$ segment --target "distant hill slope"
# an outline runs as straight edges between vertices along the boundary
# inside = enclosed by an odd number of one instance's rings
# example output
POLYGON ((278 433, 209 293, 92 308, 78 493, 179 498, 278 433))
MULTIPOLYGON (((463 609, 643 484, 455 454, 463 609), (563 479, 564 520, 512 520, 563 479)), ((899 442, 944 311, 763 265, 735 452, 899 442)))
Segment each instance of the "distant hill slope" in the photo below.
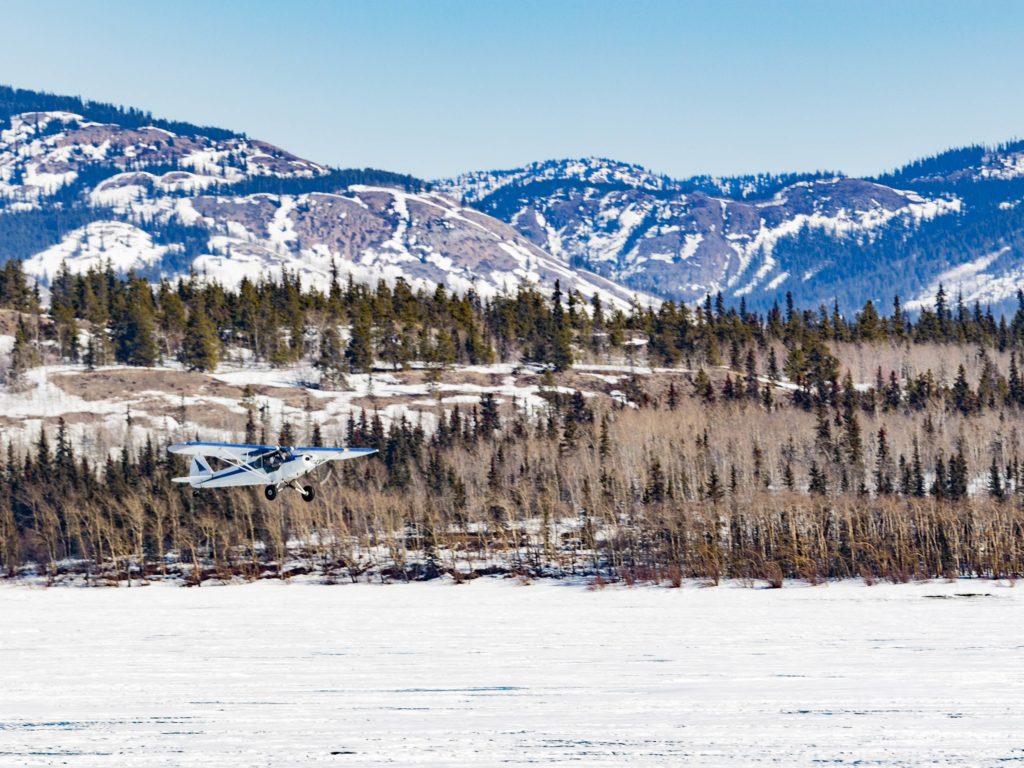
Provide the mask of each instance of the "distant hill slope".
POLYGON ((25 259, 25 271, 46 283, 65 260, 73 271, 111 262, 117 270, 172 277, 194 271, 229 284, 286 270, 323 285, 334 270, 367 282, 403 277, 414 285, 444 285, 461 293, 472 289, 485 297, 530 281, 551 290, 555 282, 626 307, 634 292, 596 275, 572 269, 534 245, 507 224, 428 190, 427 184, 411 176, 370 169, 335 169, 297 157, 282 149, 235 132, 152 118, 144 112, 70 98, 3 88, 0 97, 0 257, 25 259))
POLYGON ((916 162, 876 179, 854 179, 832 173, 743 176, 731 178, 695 177, 678 181, 635 166, 598 158, 535 163, 519 169, 473 173, 438 182, 436 186, 517 227, 536 244, 573 265, 586 266, 624 284, 668 298, 692 301, 717 290, 734 300, 745 299, 750 307, 765 308, 789 291, 803 304, 838 302, 848 310, 870 299, 887 302, 897 293, 912 304, 928 300, 942 281, 951 292, 962 291, 966 301, 999 304, 1012 299, 1024 272, 1020 202, 1024 197, 1024 141, 993 148, 968 147, 916 162))
POLYGON ((411 282, 491 295, 527 280, 551 288, 554 282, 625 305, 635 296, 693 301, 720 290, 728 300, 763 310, 790 292, 802 306, 837 303, 848 312, 870 299, 888 304, 897 293, 910 308, 929 301, 941 282, 953 296, 996 306, 1012 301, 1024 275, 1024 142, 956 148, 871 179, 850 178, 831 172, 672 179, 639 166, 600 158, 538 162, 512 170, 474 172, 434 183, 377 169, 333 169, 235 131, 158 118, 141 110, 0 86, 0 260, 18 258, 44 282, 65 259, 76 270, 109 261, 119 269, 170 277, 196 271, 226 282, 288 269, 316 282, 334 270, 367 281, 405 277, 411 282))

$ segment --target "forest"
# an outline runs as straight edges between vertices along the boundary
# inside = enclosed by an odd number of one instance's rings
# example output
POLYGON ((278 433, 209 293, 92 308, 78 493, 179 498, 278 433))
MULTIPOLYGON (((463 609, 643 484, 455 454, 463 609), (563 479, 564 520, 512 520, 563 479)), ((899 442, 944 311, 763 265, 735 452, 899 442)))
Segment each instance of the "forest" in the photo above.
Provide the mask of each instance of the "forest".
POLYGON ((134 108, 128 108, 108 103, 93 101, 74 96, 67 96, 0 85, 0 128, 7 128, 12 116, 26 112, 65 111, 81 115, 89 120, 105 123, 115 123, 126 128, 137 128, 149 125, 185 135, 203 135, 215 140, 242 138, 244 134, 211 126, 200 126, 188 122, 155 118, 150 112, 134 108))
MULTIPOLYGON (((1006 317, 939 292, 934 305, 911 317, 896 298, 886 314, 869 302, 850 318, 835 308, 798 309, 791 297, 762 315, 711 296, 697 308, 668 302, 656 308, 615 308, 557 288, 548 296, 531 287, 492 298, 413 289, 402 281, 370 287, 335 278, 320 291, 287 274, 230 289, 194 276, 170 284, 101 270, 55 276, 47 308, 14 260, 0 271, 0 304, 17 318, 3 387, 13 391, 30 386, 26 373, 39 364, 174 366, 204 373, 227 361, 282 367, 305 363, 320 374, 309 386, 343 390, 353 374, 418 368, 431 378, 459 378, 461 365, 532 364, 546 408, 537 414, 485 391, 474 404, 437 405, 436 429, 365 407, 349 414, 343 444, 377 448, 374 458, 343 464, 310 505, 287 493, 272 504, 251 488, 194 496, 169 480, 188 471, 163 449, 172 436, 156 434, 104 457, 76 452, 61 421, 29 443, 3 445, 0 502, 0 568, 9 578, 34 572, 54 581, 73 576, 97 583, 172 577, 197 585, 208 579, 279 577, 314 572, 329 580, 431 578, 446 573, 459 580, 491 572, 677 585, 685 578, 766 581, 860 577, 867 581, 976 576, 1013 579, 1024 570, 1024 447, 1018 425, 1024 402, 1024 293, 1014 314, 1006 317), (574 363, 617 363, 623 371, 615 395, 584 386, 574 363)), ((325 441, 313 409, 302 424, 269 421, 243 396, 238 441, 318 445, 325 441)))

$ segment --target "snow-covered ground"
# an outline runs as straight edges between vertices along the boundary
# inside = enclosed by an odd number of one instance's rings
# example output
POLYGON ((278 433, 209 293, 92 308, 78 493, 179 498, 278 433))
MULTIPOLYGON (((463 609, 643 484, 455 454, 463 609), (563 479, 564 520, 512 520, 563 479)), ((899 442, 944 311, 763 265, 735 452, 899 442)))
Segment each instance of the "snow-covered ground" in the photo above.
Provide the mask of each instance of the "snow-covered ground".
POLYGON ((0 766, 473 766, 570 764, 588 766, 1001 765, 1024 760, 1024 592, 1005 583, 981 581, 867 587, 853 582, 812 587, 793 585, 777 590, 719 587, 585 589, 581 586, 480 579, 460 586, 440 582, 394 586, 261 583, 231 587, 100 589, 1 587, 0 595, 0 766))

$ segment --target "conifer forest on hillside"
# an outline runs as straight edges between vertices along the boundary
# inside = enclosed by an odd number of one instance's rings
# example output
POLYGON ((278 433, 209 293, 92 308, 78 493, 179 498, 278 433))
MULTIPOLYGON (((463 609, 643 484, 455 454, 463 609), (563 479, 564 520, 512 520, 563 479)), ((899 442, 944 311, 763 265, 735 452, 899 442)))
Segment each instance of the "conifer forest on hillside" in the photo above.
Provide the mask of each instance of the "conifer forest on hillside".
POLYGON ((761 315, 711 296, 697 308, 668 301, 655 308, 616 309, 573 293, 544 295, 529 286, 487 301, 443 290, 415 291, 403 281, 374 288, 334 279, 326 290, 306 289, 292 275, 229 289, 197 277, 159 284, 101 269, 75 275, 64 269, 52 280, 47 307, 14 259, 0 272, 0 302, 11 345, 2 386, 12 394, 33 387, 31 372, 39 366, 72 366, 86 372, 114 365, 209 372, 226 363, 311 370, 310 390, 345 390, 356 374, 413 371, 429 383, 483 376, 490 365, 511 364, 532 374, 545 407, 535 410, 483 388, 473 402, 435 403, 429 428, 412 413, 398 415, 367 405, 349 413, 341 433, 324 431, 313 405, 299 422, 264 413, 247 387, 233 435, 237 441, 287 445, 340 444, 378 448, 376 457, 342 464, 323 480, 315 504, 288 493, 268 503, 258 488, 193 493, 169 481, 188 469, 165 445, 201 434, 157 431, 99 456, 75 445, 62 418, 47 423, 31 440, 4 439, 0 499, 0 568, 9 578, 30 572, 54 581, 72 576, 98 583, 167 577, 188 580, 274 577, 315 572, 329 580, 467 578, 491 572, 677 584, 684 578, 768 580, 861 577, 868 581, 967 576, 1014 578, 1024 571, 1024 438, 1019 427, 1024 400, 1024 294, 1014 315, 1000 317, 940 292, 934 305, 911 317, 896 300, 885 310, 868 303, 851 318, 833 307, 799 308, 790 301, 761 315), (584 375, 586 367, 619 371, 619 376, 584 375))

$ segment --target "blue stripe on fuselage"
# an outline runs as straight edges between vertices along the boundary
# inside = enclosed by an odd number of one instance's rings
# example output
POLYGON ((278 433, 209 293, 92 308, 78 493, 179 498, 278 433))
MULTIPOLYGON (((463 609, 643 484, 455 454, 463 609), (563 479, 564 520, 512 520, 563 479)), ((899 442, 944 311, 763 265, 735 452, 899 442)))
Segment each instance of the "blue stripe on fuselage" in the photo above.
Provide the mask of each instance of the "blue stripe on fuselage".
MULTIPOLYGON (((222 448, 232 448, 254 450, 263 450, 267 452, 272 452, 289 446, 273 446, 254 444, 237 444, 214 442, 191 441, 179 445, 222 448)), ((345 451, 355 453, 375 453, 378 449, 354 447, 315 447, 303 446, 292 449, 297 453, 314 452, 328 452, 345 451)))

